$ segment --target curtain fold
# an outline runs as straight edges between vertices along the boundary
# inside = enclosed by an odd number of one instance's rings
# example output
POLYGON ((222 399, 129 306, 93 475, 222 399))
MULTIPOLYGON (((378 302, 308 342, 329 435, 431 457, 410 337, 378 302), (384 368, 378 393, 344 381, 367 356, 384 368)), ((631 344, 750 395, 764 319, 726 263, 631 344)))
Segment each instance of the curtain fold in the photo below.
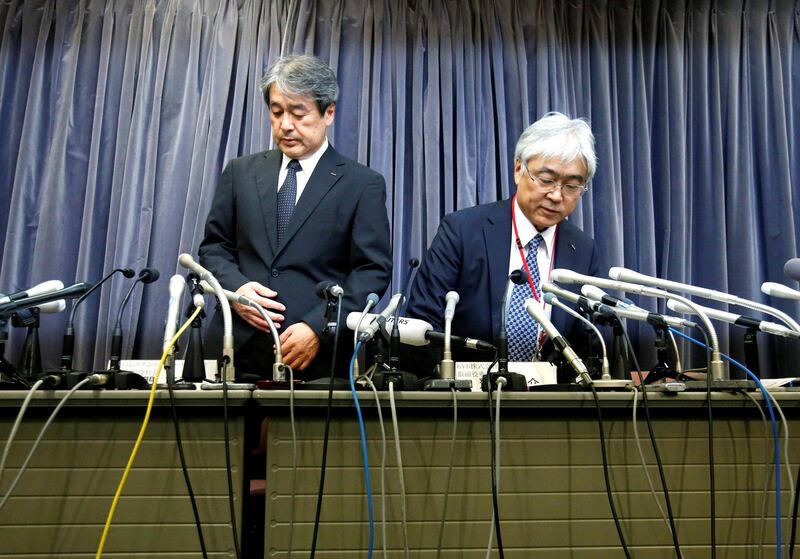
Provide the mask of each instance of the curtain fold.
MULTIPOLYGON (((257 84, 264 71, 281 53, 314 53, 330 63, 338 74, 342 92, 330 138, 336 149, 385 175, 394 254, 393 292, 403 288, 410 257, 422 257, 443 215, 460 208, 494 201, 513 193, 513 147, 524 126, 551 110, 589 118, 597 139, 598 173, 571 220, 597 239, 606 266, 623 265, 645 273, 733 293, 800 315, 800 304, 769 299, 758 291, 762 280, 798 285, 782 276, 783 262, 798 255, 800 179, 800 3, 796 0, 769 1, 515 0, 276 0, 6 0, 0 3, 0 160, 0 290, 11 292, 47 279, 95 280, 115 267, 158 267, 163 279, 135 292, 124 317, 125 355, 153 358, 158 356, 169 274, 177 272, 176 255, 196 251, 220 171, 228 159, 270 147, 269 118, 257 84)), ((86 368, 104 367, 113 323, 128 284, 119 278, 85 303, 77 316, 77 363, 86 368)), ((798 343, 763 339, 762 368, 769 375, 792 375, 798 343)), ((46 366, 56 365, 65 315, 41 320, 46 366)), ((722 348, 741 358, 742 331, 719 325, 722 348)), ((653 360, 650 327, 631 325, 640 335, 644 366, 653 360)), ((14 331, 6 357, 14 362, 22 335, 14 331)), ((663 303, 641 299, 643 307, 664 310, 663 303)))

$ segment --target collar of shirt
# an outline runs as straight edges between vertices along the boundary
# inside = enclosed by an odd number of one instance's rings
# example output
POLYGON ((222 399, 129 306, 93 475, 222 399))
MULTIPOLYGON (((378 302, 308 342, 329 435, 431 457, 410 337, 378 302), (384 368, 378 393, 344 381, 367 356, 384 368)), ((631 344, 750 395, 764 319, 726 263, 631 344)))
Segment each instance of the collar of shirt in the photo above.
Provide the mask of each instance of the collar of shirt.
MULTIPOLYGON (((329 144, 326 137, 322 144, 317 150, 306 157, 298 160, 300 164, 301 168, 296 174, 297 186, 296 202, 299 199, 309 179, 322 156, 328 148, 329 144)), ((278 191, 282 186, 288 172, 288 165, 292 159, 282 153, 281 169, 278 178, 278 191)))
MULTIPOLYGON (((538 231, 532 223, 524 215, 515 197, 514 202, 515 219, 520 241, 524 248, 534 238, 536 234, 541 234, 544 240, 544 245, 540 244, 540 248, 544 250, 544 255, 540 249, 538 254, 545 257, 549 263, 554 249, 556 226, 552 226, 542 231, 538 231)), ((516 246, 516 240, 512 238, 512 244, 514 251, 518 253, 516 246)), ((513 228, 512 230, 512 236, 513 238, 513 228)))

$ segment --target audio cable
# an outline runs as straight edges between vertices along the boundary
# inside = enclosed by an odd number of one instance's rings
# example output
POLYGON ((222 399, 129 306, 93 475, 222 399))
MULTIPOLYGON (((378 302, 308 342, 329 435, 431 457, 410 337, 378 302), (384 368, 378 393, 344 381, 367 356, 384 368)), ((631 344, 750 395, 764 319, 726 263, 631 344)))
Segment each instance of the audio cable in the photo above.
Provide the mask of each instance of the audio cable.
POLYGON ((446 518, 450 487, 451 476, 454 465, 455 446, 458 421, 458 408, 457 391, 451 386, 451 391, 453 398, 453 427, 450 448, 450 460, 446 476, 443 500, 443 506, 442 515, 440 523, 437 550, 437 558, 441 556, 441 552, 443 544, 444 527, 446 518))
POLYGON ((374 518, 373 501, 371 489, 371 482, 367 449, 366 429, 355 384, 355 367, 357 356, 363 342, 359 341, 356 345, 350 361, 350 386, 358 419, 360 429, 361 445, 364 470, 369 523, 368 559, 372 559, 374 543, 374 518))
POLYGON ((15 489, 19 481, 26 470, 31 459, 43 438, 45 433, 61 409, 76 391, 88 384, 96 382, 96 378, 92 375, 82 380, 74 387, 62 398, 46 421, 19 469, 17 475, 0 501, 0 509, 2 509, 15 489))
POLYGON ((10 432, 9 437, 3 451, 2 458, 0 458, 0 480, 2 476, 11 445, 15 437, 22 420, 35 392, 45 383, 44 379, 40 379, 35 382, 28 391, 20 409, 10 432))
MULTIPOLYGON (((96 559, 101 558, 112 520, 120 497, 130 471, 147 428, 156 393, 158 377, 172 348, 183 333, 191 324, 203 308, 197 307, 195 311, 176 333, 162 354, 154 376, 144 417, 142 425, 117 488, 114 495, 101 536, 96 553, 96 559)), ((79 383, 75 388, 78 388, 83 383, 79 383)))
POLYGON ((389 381, 389 392, 390 404, 395 443, 397 465, 401 502, 401 516, 404 552, 404 557, 408 559, 409 554, 407 526, 406 493, 399 433, 399 427, 394 396, 394 382, 389 381))
MULTIPOLYGON (((727 355, 720 353, 722 358, 741 369, 749 377, 754 381, 761 391, 765 400, 772 424, 773 432, 775 473, 775 511, 776 533, 776 555, 777 559, 781 559, 782 542, 781 519, 780 474, 780 443, 778 426, 773 407, 772 398, 769 392, 754 373, 753 373, 742 364, 727 355)), ((699 346, 708 348, 708 345, 685 334, 671 328, 677 335, 699 346)))

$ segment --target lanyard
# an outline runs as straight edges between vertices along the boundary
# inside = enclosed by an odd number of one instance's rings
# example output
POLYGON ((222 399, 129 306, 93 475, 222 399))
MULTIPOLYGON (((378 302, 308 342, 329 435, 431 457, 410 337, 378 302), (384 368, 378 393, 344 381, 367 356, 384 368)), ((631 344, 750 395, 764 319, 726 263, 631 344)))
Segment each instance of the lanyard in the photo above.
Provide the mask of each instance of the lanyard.
MULTIPOLYGON (((520 254, 521 260, 526 273, 529 285, 535 300, 539 303, 540 299, 527 263, 522 244, 520 240, 516 220, 515 204, 516 194, 515 194, 511 202, 511 211, 512 223, 514 231, 516 245, 520 254)), ((554 232, 553 247, 550 257, 550 261, 547 279, 549 280, 554 261, 555 247, 558 231, 558 225, 556 224, 556 228, 554 232)))

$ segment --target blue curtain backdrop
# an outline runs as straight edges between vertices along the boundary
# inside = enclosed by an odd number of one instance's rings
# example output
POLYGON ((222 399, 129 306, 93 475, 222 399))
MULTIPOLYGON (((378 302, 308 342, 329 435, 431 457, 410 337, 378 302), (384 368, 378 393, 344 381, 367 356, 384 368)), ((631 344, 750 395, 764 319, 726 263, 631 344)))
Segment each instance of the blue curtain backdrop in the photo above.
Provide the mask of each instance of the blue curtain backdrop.
MULTIPOLYGON (((268 119, 256 84, 265 69, 281 52, 311 52, 331 62, 343 90, 331 139, 337 149, 385 174, 394 246, 394 290, 403 281, 409 258, 424 253, 444 213, 505 197, 512 191, 513 146, 523 127, 551 109, 589 118, 596 135, 600 167, 591 189, 571 219, 596 238, 607 263, 773 303, 797 317, 800 306, 770 300, 758 292, 761 281, 784 281, 782 263, 798 254, 800 173, 800 6, 797 1, 684 1, 361 0, 278 1, 256 0, 0 0, 0 291, 10 292, 47 279, 95 280, 116 266, 158 267, 163 280, 135 293, 125 317, 126 356, 157 358, 167 299, 166 277, 177 271, 176 255, 196 251, 219 173, 228 159, 269 147, 268 119)), ((118 279, 81 308, 76 323, 79 365, 99 367, 107 360, 111 323, 127 285, 118 279)), ((797 344, 761 339, 763 361, 773 375, 796 374, 797 344)), ((55 365, 65 316, 45 317, 42 329, 46 365, 55 365)), ((720 327, 723 346, 741 356, 741 332, 720 327)), ((16 332, 6 356, 14 361, 21 336, 16 332)))

